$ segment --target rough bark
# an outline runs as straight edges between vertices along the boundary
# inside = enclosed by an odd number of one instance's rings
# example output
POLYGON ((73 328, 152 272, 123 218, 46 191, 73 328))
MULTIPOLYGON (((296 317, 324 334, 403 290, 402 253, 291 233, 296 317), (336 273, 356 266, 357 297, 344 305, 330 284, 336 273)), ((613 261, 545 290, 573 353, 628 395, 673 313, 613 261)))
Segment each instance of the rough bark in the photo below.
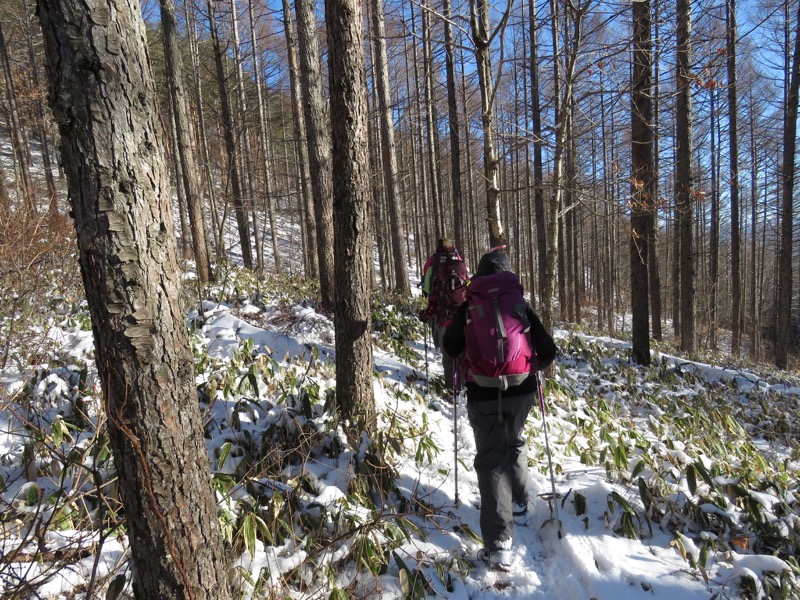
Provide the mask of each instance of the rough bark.
POLYGON ((360 435, 364 431, 372 437, 376 432, 376 414, 372 383, 371 313, 371 230, 370 223, 371 199, 369 194, 367 97, 361 27, 361 6, 359 0, 325 0, 329 57, 329 76, 333 157, 333 187, 337 288, 335 312, 337 401, 351 442, 360 443, 360 435))
POLYGON ((329 120, 323 96, 319 47, 313 0, 296 0, 295 5, 297 24, 301 80, 312 189, 316 216, 320 287, 323 306, 329 310, 333 308, 338 283, 334 277, 334 231, 333 216, 331 140, 327 125, 329 120))
POLYGON ((87 4, 73 0, 40 0, 38 6, 45 41, 50 87, 50 103, 60 127, 62 154, 77 234, 81 271, 93 322, 96 362, 103 389, 109 431, 135 566, 134 590, 139 598, 186 599, 225 599, 230 597, 216 510, 210 485, 210 473, 194 382, 194 366, 179 300, 180 285, 163 149, 156 119, 155 93, 147 60, 145 30, 136 1, 87 4))

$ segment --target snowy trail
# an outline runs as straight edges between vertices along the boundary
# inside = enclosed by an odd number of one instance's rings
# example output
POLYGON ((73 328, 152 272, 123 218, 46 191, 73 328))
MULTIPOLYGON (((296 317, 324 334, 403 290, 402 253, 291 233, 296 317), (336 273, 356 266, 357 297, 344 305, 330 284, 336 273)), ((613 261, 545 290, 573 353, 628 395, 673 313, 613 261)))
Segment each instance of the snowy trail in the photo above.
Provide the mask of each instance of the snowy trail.
MULTIPOLYGON (((452 580, 450 589, 434 577, 428 577, 439 596, 454 600, 516 598, 559 600, 653 600, 706 600, 713 594, 670 544, 672 538, 654 528, 653 539, 635 541, 615 534, 609 524, 619 515, 609 515, 609 495, 616 489, 606 481, 605 471, 597 465, 582 465, 573 457, 555 456, 561 469, 556 478, 557 494, 568 497, 559 510, 564 536, 559 540, 548 502, 537 496, 551 491, 540 411, 536 405, 529 418, 529 455, 535 462, 530 471, 531 497, 535 499, 527 527, 515 527, 513 572, 500 574, 477 564, 452 580), (573 502, 577 491, 586 498, 586 514, 577 515, 573 502)), ((419 521, 425 538, 412 540, 398 550, 407 564, 424 566, 434 560, 475 560, 481 544, 464 533, 465 527, 480 535, 477 481, 472 464, 476 450, 463 396, 457 404, 458 492, 460 503, 456 506, 453 405, 450 397, 440 397, 419 378, 420 371, 375 348, 374 366, 391 385, 416 391, 416 401, 398 401, 376 385, 376 399, 390 415, 396 411, 404 419, 428 424, 423 437, 439 447, 430 459, 409 459, 398 467, 398 489, 431 507, 433 514, 419 521)), ((307 336, 286 335, 249 326, 223 309, 208 324, 217 343, 231 345, 222 353, 231 351, 237 337, 249 337, 275 356, 301 354, 312 344, 318 346, 321 356, 333 356, 332 349, 313 334, 318 322, 313 321, 307 336)), ((397 570, 393 569, 379 578, 382 592, 377 598, 394 599, 402 596, 397 570)), ((429 347, 427 371, 432 380, 443 377, 440 354, 429 347)), ((547 422, 567 427, 556 407, 548 405, 547 422)), ((550 430, 551 446, 556 447, 557 427, 550 430)), ((415 455, 414 441, 405 442, 411 456, 415 455)))
MULTIPOLYGON (((605 481, 605 471, 559 457, 563 470, 556 478, 557 494, 568 497, 559 510, 564 536, 559 540, 549 503, 538 495, 551 492, 540 412, 534 407, 527 424, 540 439, 528 449, 537 466, 530 469, 530 488, 533 507, 527 526, 515 526, 513 548, 515 555, 510 573, 499 573, 479 565, 454 584, 452 591, 442 591, 444 597, 455 600, 476 599, 529 598, 533 600, 641 600, 657 598, 664 600, 706 600, 712 595, 702 581, 691 575, 685 562, 671 545, 667 534, 656 532, 651 540, 632 540, 613 534, 607 526, 608 496, 614 488, 605 481), (587 498, 586 515, 577 515, 571 501, 577 491, 587 498)), ((445 447, 421 477, 437 490, 436 500, 444 500, 457 520, 479 534, 479 496, 472 462, 476 451, 463 396, 458 403, 459 508, 452 508, 455 495, 453 463, 453 405, 431 395, 433 409, 426 412, 432 430, 436 430, 445 447), (437 481, 437 473, 447 473, 437 481)), ((461 548, 453 547, 453 539, 439 541, 433 532, 428 541, 462 553, 474 561, 481 544, 460 535, 461 548)), ((432 376, 439 374, 441 369, 434 357, 430 366, 432 376)))

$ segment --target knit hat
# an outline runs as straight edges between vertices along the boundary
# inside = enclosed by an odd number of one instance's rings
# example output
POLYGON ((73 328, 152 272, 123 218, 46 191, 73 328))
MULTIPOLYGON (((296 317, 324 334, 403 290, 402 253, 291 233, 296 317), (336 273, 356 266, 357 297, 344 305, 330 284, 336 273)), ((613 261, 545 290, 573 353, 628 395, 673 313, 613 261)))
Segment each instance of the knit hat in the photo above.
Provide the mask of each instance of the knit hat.
POLYGON ((506 271, 513 271, 510 259, 507 254, 500 252, 490 252, 481 257, 475 276, 483 276, 506 271))

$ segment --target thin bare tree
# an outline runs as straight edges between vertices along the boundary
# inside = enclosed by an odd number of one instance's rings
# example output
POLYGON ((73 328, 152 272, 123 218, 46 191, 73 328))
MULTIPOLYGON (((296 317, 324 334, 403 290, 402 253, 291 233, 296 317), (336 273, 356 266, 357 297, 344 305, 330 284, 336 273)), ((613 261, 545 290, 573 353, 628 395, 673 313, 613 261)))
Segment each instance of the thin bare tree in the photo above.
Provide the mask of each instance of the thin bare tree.
POLYGON ((495 107, 496 95, 499 88, 503 62, 503 38, 512 6, 512 0, 508 0, 504 11, 496 27, 492 28, 489 19, 489 10, 490 4, 488 0, 470 0, 470 20, 481 98, 481 117, 483 140, 484 179, 486 194, 486 211, 489 229, 489 247, 507 244, 507 235, 502 220, 500 208, 500 161, 496 145, 495 118, 495 107), (500 57, 495 74, 492 58, 492 47, 499 36, 500 57))
POLYGON ((214 6, 215 0, 207 0, 209 27, 214 50, 217 81, 220 102, 223 131, 227 153, 227 162, 226 173, 230 181, 242 255, 242 261, 245 268, 254 269, 250 232, 250 225, 239 166, 240 165, 238 146, 236 142, 235 127, 231 108, 229 88, 225 67, 227 55, 220 39, 214 6))
POLYGON ((398 181, 398 172, 394 133, 394 120, 392 114, 392 108, 384 17, 383 0, 372 0, 370 5, 374 51, 374 66, 381 139, 381 153, 384 188, 389 216, 394 279, 394 288, 401 293, 410 293, 410 288, 405 258, 406 253, 401 200, 399 196, 398 181))
POLYGON ((791 61, 788 90, 785 105, 785 116, 783 138, 783 159, 781 172, 782 182, 782 198, 780 216, 780 245, 778 255, 778 266, 775 363, 779 368, 787 368, 788 362, 792 295, 793 287, 792 252, 793 240, 793 200, 797 126, 798 102, 800 87, 800 6, 798 6, 794 44, 791 61))
POLYGON ((740 353, 742 329, 742 307, 741 254, 741 228, 739 182, 738 98, 736 67, 737 38, 736 0, 727 0, 726 5, 727 91, 729 150, 729 183, 731 226, 731 313, 732 343, 731 351, 736 357, 740 353))
POLYGON ((287 51, 287 58, 290 81, 290 94, 293 120, 295 153, 297 158, 299 177, 299 191, 303 208, 304 226, 305 235, 304 260, 307 274, 312 278, 319 278, 319 265, 317 233, 309 168, 308 147, 306 141, 306 133, 305 118, 301 101, 302 95, 296 47, 296 39, 289 0, 282 0, 283 20, 287 51))
POLYGON ((334 275, 334 234, 333 213, 331 140, 328 126, 329 118, 323 95, 319 46, 313 0, 295 0, 300 64, 301 83, 311 179, 317 228, 318 255, 322 304, 328 310, 333 309, 337 286, 334 275))
POLYGON ((680 348, 685 352, 694 352, 695 324, 694 304, 695 294, 694 220, 694 199, 692 157, 692 116, 691 87, 693 80, 691 68, 691 0, 677 0, 677 44, 676 87, 677 91, 676 106, 676 196, 680 253, 678 257, 680 280, 680 348))
POLYGON ((179 165, 188 212, 193 254, 195 260, 198 280, 202 286, 208 283, 212 276, 206 233, 206 227, 195 156, 194 134, 189 116, 183 76, 183 69, 178 38, 175 0, 160 0, 163 38, 167 75, 173 113, 175 134, 179 165))
POLYGON ((651 222, 654 184, 652 102, 652 57, 651 8, 649 0, 633 0, 633 45, 631 79, 631 219, 630 264, 632 319, 632 341, 633 359, 637 364, 650 365, 648 253, 652 250, 648 247, 652 228, 651 222))

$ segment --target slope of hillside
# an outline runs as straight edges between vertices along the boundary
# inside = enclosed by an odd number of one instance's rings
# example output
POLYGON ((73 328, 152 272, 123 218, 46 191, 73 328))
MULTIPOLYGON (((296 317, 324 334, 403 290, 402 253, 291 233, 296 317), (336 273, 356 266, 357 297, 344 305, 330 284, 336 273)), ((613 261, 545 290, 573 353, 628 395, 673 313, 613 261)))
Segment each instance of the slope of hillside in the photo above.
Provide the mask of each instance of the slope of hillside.
MULTIPOLYGON (((515 561, 512 573, 497 573, 477 564, 479 497, 471 464, 475 449, 463 399, 441 396, 442 371, 411 306, 382 297, 374 302, 375 394, 381 417, 380 437, 355 449, 348 445, 336 420, 332 323, 314 310, 313 293, 300 282, 278 277, 259 284, 243 274, 229 278, 190 316, 199 394, 223 529, 236 555, 230 571, 241 598, 499 598, 676 599, 797 597, 798 588, 798 381, 684 361, 661 354, 648 369, 631 365, 625 342, 556 331, 560 354, 546 381, 546 411, 562 537, 558 538, 540 409, 534 408, 527 429, 533 501, 529 523, 515 529, 515 561), (376 468, 375 449, 385 458, 384 468, 376 468)), ((43 314, 37 326, 46 348, 37 366, 10 366, 0 376, 3 410, 0 419, 0 544, 0 587, 4 596, 66 598, 127 595, 131 566, 92 362, 92 346, 85 313, 75 307, 69 314, 43 314)))

